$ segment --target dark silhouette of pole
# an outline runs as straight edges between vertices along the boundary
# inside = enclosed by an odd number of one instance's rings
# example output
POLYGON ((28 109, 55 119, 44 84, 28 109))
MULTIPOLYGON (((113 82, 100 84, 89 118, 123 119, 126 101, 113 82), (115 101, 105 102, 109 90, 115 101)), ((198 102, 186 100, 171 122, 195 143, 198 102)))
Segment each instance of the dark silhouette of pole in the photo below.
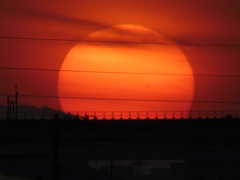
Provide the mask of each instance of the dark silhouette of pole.
POLYGON ((59 150, 59 141, 58 143, 59 139, 59 119, 58 114, 54 114, 54 120, 53 125, 54 123, 53 136, 53 151, 52 172, 52 180, 59 180, 59 156, 58 158, 59 150))
POLYGON ((7 119, 10 120, 18 119, 18 95, 17 84, 15 84, 15 101, 11 101, 10 98, 10 97, 14 97, 12 96, 7 95, 7 119))
POLYGON ((10 104, 9 95, 7 95, 7 120, 11 119, 10 118, 10 104))
POLYGON ((17 121, 18 117, 18 95, 17 84, 15 84, 15 118, 17 121))

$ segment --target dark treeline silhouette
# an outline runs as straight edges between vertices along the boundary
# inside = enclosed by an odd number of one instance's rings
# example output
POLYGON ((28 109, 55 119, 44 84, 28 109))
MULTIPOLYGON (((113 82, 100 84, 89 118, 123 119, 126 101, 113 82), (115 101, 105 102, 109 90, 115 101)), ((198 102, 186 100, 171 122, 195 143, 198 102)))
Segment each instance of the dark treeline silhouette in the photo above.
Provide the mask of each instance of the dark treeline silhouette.
MULTIPOLYGON (((44 118, 49 119, 54 116, 53 115, 53 114, 57 114, 61 117, 63 117, 65 113, 60 110, 57 110, 49 107, 45 105, 46 106, 39 107, 25 104, 21 104, 19 105, 18 106, 18 117, 19 119, 28 118, 44 118)), ((0 118, 4 120, 7 113, 7 106, 5 105, 0 105, 0 118)), ((71 115, 70 113, 69 115, 71 115)))
MULTIPOLYGON (((60 110, 56 110, 49 107, 45 105, 45 106, 40 107, 24 104, 19 104, 18 107, 19 112, 45 112, 43 111, 47 112, 60 113, 64 113, 60 110)), ((0 105, 0 111, 3 112, 7 111, 7 106, 5 105, 0 105)))

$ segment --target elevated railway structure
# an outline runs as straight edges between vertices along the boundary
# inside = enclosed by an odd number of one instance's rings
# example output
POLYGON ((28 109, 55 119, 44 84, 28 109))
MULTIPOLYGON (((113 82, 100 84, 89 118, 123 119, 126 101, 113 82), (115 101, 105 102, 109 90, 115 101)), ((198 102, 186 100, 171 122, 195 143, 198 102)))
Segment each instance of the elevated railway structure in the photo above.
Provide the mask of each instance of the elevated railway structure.
MULTIPOLYGON (((95 119, 93 120, 68 118, 55 115, 55 118, 29 120, 20 118, 17 120, 4 120, 0 121, 0 171, 12 175, 12 177, 18 176, 30 178, 47 180, 54 179, 94 179, 113 180, 111 179, 134 180, 149 179, 153 180, 162 179, 166 180, 175 179, 193 180, 195 179, 238 180, 240 177, 240 145, 239 141, 240 137, 240 119, 231 115, 227 114, 223 117, 217 118, 211 118, 157 119, 134 119, 126 118, 126 120, 103 120, 95 119)), ((82 116, 87 114, 78 114, 82 116)))
MULTIPOLYGON (((59 111, 58 112, 59 117, 63 119, 63 118, 74 119, 78 116, 81 117, 88 116, 89 120, 93 120, 95 117, 99 120, 132 120, 136 119, 141 120, 152 119, 152 120, 175 119, 213 119, 236 118, 240 118, 240 111, 228 110, 230 111, 84 111, 70 112, 66 113, 59 111)), ((9 120, 13 119, 24 120, 36 120, 51 119, 56 112, 52 111, 34 112, 20 112, 13 114, 16 116, 9 116, 9 113, 3 112, 3 110, 0 114, 0 120, 9 120)))

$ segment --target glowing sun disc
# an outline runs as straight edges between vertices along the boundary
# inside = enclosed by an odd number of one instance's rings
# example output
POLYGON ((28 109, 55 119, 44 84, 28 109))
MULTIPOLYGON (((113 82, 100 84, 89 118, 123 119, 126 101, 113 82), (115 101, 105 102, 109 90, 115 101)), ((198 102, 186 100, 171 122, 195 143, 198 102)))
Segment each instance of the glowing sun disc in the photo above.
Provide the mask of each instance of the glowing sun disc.
POLYGON ((63 62, 60 70, 65 70, 88 71, 86 72, 69 72, 59 71, 58 88, 58 93, 60 97, 81 97, 87 99, 76 99, 60 98, 60 103, 63 111, 67 112, 94 111, 189 111, 194 92, 194 80, 191 67, 186 57, 180 49, 165 37, 154 31, 141 26, 133 25, 117 25, 109 28, 100 30, 91 34, 81 41, 70 50, 63 62), (164 102, 155 100, 186 101, 191 101, 182 103, 178 102, 164 102), (176 75, 163 75, 166 74, 190 74, 190 76, 176 75))

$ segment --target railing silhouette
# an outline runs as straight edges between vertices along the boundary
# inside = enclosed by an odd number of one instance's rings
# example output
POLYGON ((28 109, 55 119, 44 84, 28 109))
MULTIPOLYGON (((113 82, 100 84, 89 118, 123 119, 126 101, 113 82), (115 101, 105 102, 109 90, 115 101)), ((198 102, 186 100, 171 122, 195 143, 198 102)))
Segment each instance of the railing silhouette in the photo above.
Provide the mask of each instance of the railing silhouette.
MULTIPOLYGON (((64 112, 58 114, 61 119, 76 119, 79 115, 79 119, 82 119, 86 114, 90 120, 96 119, 101 120, 133 120, 138 119, 143 120, 150 119, 148 120, 160 119, 158 120, 165 119, 200 119, 198 118, 204 119, 235 118, 239 118, 240 116, 240 111, 185 111, 88 111, 86 112, 80 111, 76 112, 70 112, 65 114, 64 112)), ((55 112, 18 112, 18 120, 31 120, 52 119, 55 112)), ((6 120, 7 118, 7 113, 5 112, 0 112, 0 120, 6 120)))

